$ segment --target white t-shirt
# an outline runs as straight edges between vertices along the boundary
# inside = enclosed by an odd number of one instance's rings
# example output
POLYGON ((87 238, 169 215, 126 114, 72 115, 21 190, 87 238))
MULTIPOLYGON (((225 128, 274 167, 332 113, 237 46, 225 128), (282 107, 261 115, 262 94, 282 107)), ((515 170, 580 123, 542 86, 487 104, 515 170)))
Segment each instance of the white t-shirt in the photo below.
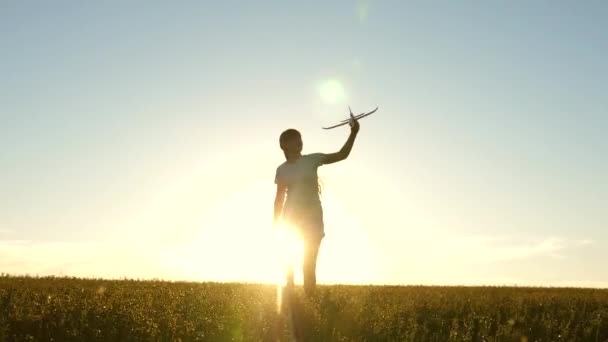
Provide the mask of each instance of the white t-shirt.
POLYGON ((321 203, 319 193, 317 168, 322 165, 323 153, 313 153, 313 154, 303 155, 293 163, 284 162, 276 169, 275 184, 281 183, 287 186, 287 196, 283 210, 283 217, 289 217, 294 214, 299 216, 299 212, 321 207, 321 203))

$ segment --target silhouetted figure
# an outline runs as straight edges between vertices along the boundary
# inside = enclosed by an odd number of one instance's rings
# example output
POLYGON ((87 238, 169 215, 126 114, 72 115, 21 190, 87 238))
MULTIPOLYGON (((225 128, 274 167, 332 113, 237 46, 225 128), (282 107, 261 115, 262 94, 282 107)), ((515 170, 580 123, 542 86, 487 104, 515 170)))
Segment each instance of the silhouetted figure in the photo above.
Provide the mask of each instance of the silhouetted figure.
MULTIPOLYGON (((280 218, 299 234, 303 242, 303 270, 304 288, 307 295, 311 295, 314 291, 316 284, 316 265, 320 244, 325 235, 324 228, 323 211, 320 199, 320 190, 318 182, 317 170, 319 166, 344 160, 349 156, 360 127, 358 120, 353 120, 351 126, 351 132, 343 147, 338 152, 326 154, 322 153, 302 154, 303 143, 300 133, 294 129, 286 129, 280 136, 279 142, 286 159, 276 170, 275 183, 277 187, 274 205, 274 224, 276 225, 280 218)), ((290 269, 287 275, 287 283, 289 287, 293 287, 294 281, 294 270, 290 269)))

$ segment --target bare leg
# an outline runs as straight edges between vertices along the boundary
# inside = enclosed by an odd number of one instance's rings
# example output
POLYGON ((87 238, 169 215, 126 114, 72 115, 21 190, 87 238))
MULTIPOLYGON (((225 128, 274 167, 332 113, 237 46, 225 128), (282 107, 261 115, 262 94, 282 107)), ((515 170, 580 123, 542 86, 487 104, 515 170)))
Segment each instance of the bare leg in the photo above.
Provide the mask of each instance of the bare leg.
POLYGON ((293 265, 290 264, 287 269, 286 276, 286 286, 293 288, 294 286, 294 269, 293 265))
POLYGON ((282 312, 288 312, 285 310, 288 310, 295 286, 294 283, 294 270, 293 265, 288 265, 286 272, 285 285, 279 290, 282 291, 281 297, 280 310, 282 312))
POLYGON ((318 254, 322 238, 310 238, 305 241, 304 250, 303 270, 304 286, 305 291, 307 295, 312 295, 315 289, 316 285, 316 267, 318 254))

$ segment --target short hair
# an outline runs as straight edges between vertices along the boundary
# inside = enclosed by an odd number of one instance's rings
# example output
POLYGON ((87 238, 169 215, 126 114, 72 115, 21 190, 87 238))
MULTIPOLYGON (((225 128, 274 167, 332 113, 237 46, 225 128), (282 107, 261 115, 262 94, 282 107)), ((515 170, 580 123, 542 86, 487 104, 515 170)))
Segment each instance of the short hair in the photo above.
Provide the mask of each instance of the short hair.
POLYGON ((288 129, 284 131, 283 131, 280 136, 279 141, 281 149, 284 149, 284 144, 289 140, 296 138, 301 138, 301 136, 300 132, 295 129, 288 129))

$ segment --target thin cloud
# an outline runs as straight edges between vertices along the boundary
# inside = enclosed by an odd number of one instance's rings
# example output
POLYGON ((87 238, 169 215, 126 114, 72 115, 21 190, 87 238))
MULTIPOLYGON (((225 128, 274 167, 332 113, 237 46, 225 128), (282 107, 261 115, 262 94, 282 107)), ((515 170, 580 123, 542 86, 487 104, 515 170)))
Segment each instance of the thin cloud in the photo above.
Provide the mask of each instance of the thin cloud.
POLYGON ((557 258, 561 257, 560 252, 566 248, 564 240, 555 238, 547 238, 539 241, 527 242, 503 241, 507 245, 499 246, 494 245, 497 242, 485 242, 477 245, 473 244, 467 244, 471 250, 476 252, 474 256, 477 263, 492 263, 502 261, 517 260, 526 259, 534 257, 548 257, 557 258))
POLYGON ((503 261, 518 260, 536 257, 547 257, 558 258, 563 256, 559 253, 567 248, 568 244, 565 240, 553 237, 535 240, 500 237, 474 236, 459 236, 432 234, 411 239, 406 246, 393 246, 400 248, 399 254, 404 254, 416 258, 423 255, 438 260, 448 260, 452 263, 458 263, 472 265, 493 263, 503 261))
POLYGON ((575 243, 576 247, 586 246, 594 243, 594 241, 589 239, 582 239, 584 240, 579 240, 575 243))
POLYGON ((387 241, 383 244, 383 255, 379 258, 382 268, 380 277, 388 283, 397 284, 456 285, 509 285, 532 286, 563 286, 604 287, 605 279, 574 279, 562 282, 548 281, 553 274, 540 274, 522 279, 514 278, 512 272, 506 272, 503 277, 498 277, 487 270, 494 264, 543 259, 549 263, 553 258, 557 263, 576 252, 576 248, 583 248, 591 241, 571 240, 557 237, 535 238, 511 236, 496 237, 482 236, 460 236, 442 232, 426 232, 412 237, 406 241, 387 241))
MULTIPOLYGON (((226 261, 213 250, 206 252, 182 247, 152 246, 148 244, 136 245, 132 243, 90 242, 44 242, 21 240, 0 240, 0 271, 12 274, 49 275, 62 275, 84 277, 159 279, 175 280, 258 281, 259 274, 255 268, 258 263, 270 261, 265 259, 245 260, 236 257, 226 261)), ((565 258, 572 252, 589 244, 591 240, 569 240, 552 237, 541 239, 528 239, 512 237, 429 235, 419 236, 403 243, 387 246, 383 251, 389 254, 381 255, 367 265, 373 272, 373 277, 360 281, 378 284, 476 285, 608 287, 607 279, 572 279, 561 281, 545 281, 547 274, 539 274, 537 278, 515 279, 513 274, 495 275, 483 274, 477 266, 503 262, 527 260, 537 258, 565 258)), ((361 266, 361 260, 343 261, 346 274, 356 272, 361 266)), ((339 256, 324 253, 329 259, 320 259, 320 271, 339 256)), ((244 249, 245 245, 232 246, 237 249, 244 249)), ((233 254, 230 248, 223 257, 233 254)), ((322 279, 331 280, 326 274, 322 279)), ((218 238, 217 244, 225 242, 218 238)), ((211 235, 205 239, 214 239, 211 235)))
POLYGON ((135 278, 170 278, 170 271, 161 268, 154 253, 139 250, 127 245, 104 243, 82 242, 36 242, 21 240, 0 241, 0 268, 3 272, 11 274, 50 275, 64 275, 86 277, 120 278, 124 277, 135 278))

